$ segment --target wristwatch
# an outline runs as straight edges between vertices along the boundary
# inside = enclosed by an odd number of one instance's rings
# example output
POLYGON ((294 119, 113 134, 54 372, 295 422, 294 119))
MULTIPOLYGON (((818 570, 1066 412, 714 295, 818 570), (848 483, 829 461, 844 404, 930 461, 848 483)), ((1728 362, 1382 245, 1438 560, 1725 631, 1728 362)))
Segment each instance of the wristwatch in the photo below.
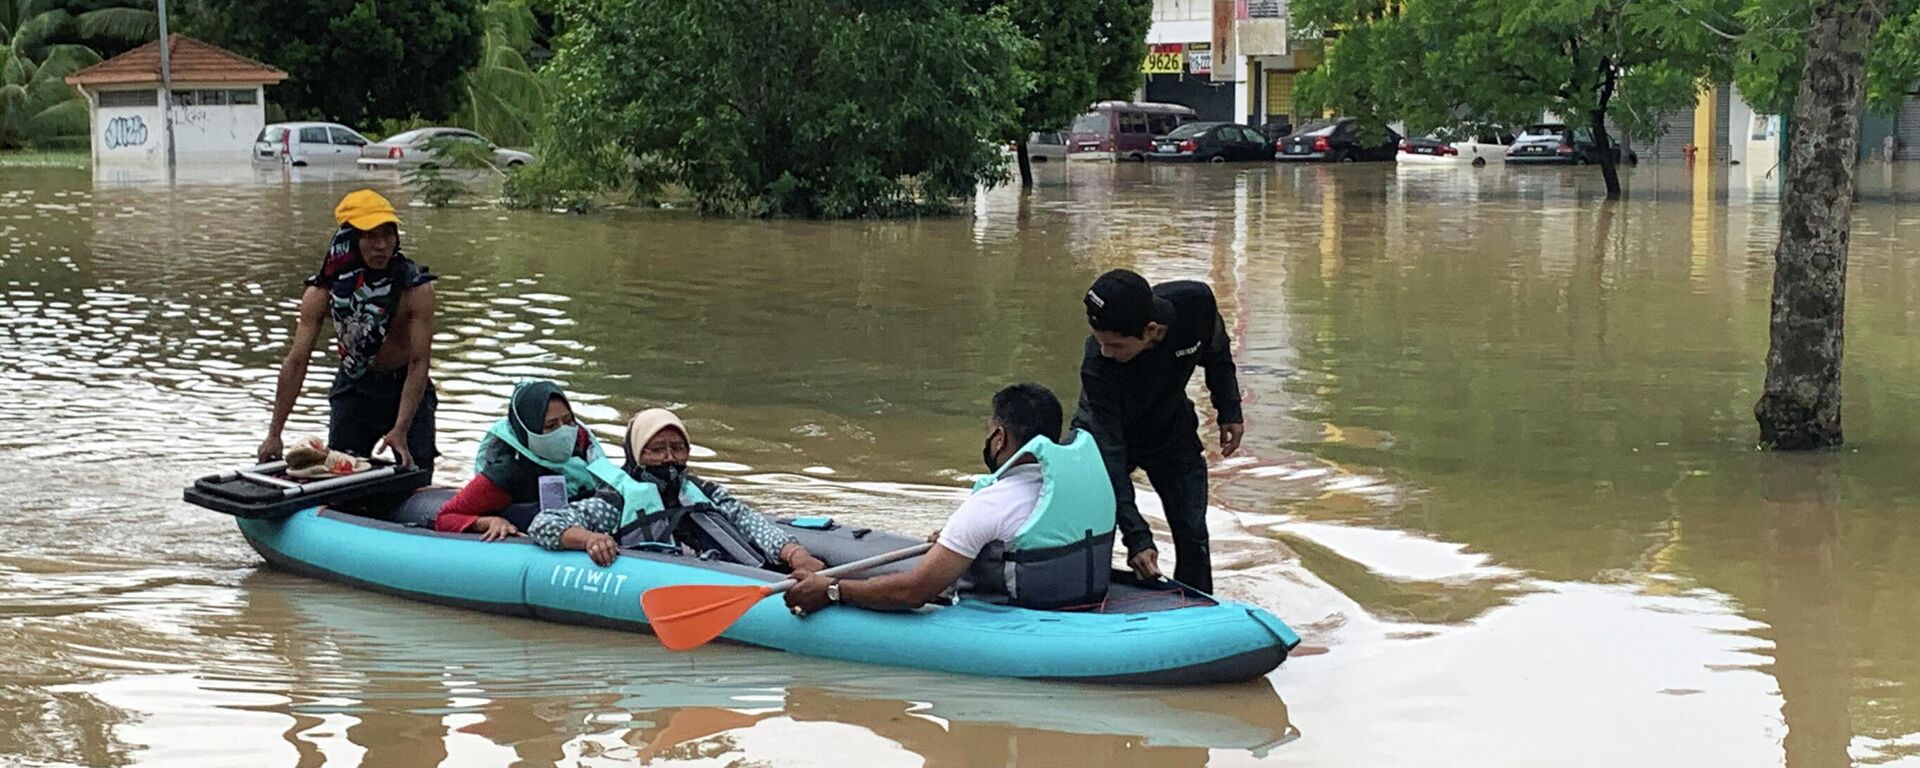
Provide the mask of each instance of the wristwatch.
POLYGON ((839 604, 841 599, 838 579, 831 579, 828 584, 826 591, 827 598, 830 603, 839 604))

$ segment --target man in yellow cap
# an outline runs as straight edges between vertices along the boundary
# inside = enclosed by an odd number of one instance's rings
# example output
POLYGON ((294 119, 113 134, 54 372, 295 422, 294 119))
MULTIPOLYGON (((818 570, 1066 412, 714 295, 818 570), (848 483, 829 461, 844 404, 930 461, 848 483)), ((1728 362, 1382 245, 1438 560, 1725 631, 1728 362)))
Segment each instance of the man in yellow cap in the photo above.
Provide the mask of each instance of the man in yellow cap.
POLYGON ((362 189, 346 194, 334 211, 338 228, 320 270, 306 279, 297 325, 279 375, 271 426, 257 453, 262 462, 282 455, 282 431, 304 381, 310 357, 326 319, 330 316, 336 329, 339 366, 329 393, 329 448, 367 456, 381 449, 389 451, 400 464, 431 468, 435 457, 434 420, 437 398, 429 380, 430 346, 434 325, 433 275, 400 252, 397 217, 391 202, 371 190, 362 189))

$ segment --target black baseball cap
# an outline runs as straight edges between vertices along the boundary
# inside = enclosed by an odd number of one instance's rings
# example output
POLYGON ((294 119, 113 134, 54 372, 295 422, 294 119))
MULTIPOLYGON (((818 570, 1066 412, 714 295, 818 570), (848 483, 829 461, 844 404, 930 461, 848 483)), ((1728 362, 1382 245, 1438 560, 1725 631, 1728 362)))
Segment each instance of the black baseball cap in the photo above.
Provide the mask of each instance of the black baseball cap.
POLYGON ((1096 279, 1083 298, 1090 326, 1095 330, 1114 332, 1136 337, 1142 336, 1149 321, 1170 322, 1173 313, 1171 301, 1155 296, 1148 281, 1137 273, 1124 269, 1116 269, 1105 273, 1096 279))

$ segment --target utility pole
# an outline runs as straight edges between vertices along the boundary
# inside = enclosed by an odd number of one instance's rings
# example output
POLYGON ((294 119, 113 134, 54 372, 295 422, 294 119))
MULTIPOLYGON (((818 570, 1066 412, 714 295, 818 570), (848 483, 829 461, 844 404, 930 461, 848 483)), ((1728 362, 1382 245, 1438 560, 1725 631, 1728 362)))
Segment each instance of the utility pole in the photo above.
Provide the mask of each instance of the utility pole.
POLYGON ((160 43, 160 71, 162 87, 163 128, 166 156, 167 173, 170 181, 175 171, 176 153, 174 131, 170 60, 170 40, 167 24, 167 7, 166 0, 156 0, 160 43))

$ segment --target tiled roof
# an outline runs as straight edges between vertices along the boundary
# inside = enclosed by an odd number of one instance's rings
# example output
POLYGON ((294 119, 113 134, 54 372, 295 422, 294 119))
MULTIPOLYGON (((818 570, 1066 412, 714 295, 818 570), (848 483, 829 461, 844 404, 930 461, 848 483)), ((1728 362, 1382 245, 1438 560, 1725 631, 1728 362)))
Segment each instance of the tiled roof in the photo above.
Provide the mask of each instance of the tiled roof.
MULTIPOLYGON (((287 79, 285 72, 202 41, 176 34, 169 36, 171 77, 174 82, 246 83, 274 84, 287 79)), ((98 85, 160 84, 160 48, 157 40, 66 76, 65 80, 68 84, 89 86, 98 85)))

